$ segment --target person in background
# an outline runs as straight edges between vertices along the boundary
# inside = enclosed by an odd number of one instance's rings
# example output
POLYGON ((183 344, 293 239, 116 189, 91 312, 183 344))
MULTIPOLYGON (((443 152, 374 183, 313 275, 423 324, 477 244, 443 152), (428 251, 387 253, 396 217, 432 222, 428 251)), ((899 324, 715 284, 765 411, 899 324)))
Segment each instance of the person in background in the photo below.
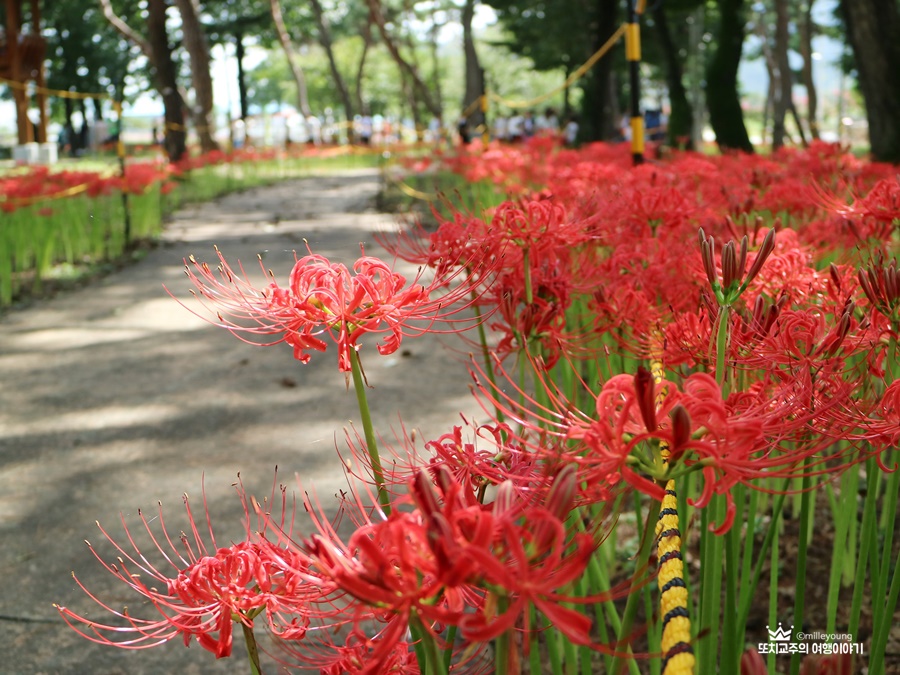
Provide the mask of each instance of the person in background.
POLYGON ((545 123, 544 130, 553 135, 557 135, 560 131, 560 125, 558 116, 554 108, 548 107, 545 112, 544 117, 545 123))
POLYGON ((578 116, 573 114, 569 118, 563 130, 564 140, 567 147, 574 147, 576 143, 579 129, 578 116))
POLYGON ((502 142, 508 141, 508 118, 502 115, 498 115, 494 120, 493 131, 493 138, 502 142))
POLYGON ((464 145, 468 145, 471 140, 471 135, 466 116, 461 116, 458 121, 457 125, 457 129, 461 143, 464 145))
POLYGON ((358 135, 360 143, 367 146, 371 144, 373 133, 373 117, 367 113, 362 115, 359 121, 358 135))
POLYGON ((535 125, 535 121, 531 112, 532 111, 525 111, 523 119, 523 135, 525 139, 530 138, 535 135, 536 129, 535 125))
POLYGON ((508 135, 510 143, 517 143, 522 141, 524 137, 524 118, 520 113, 516 112, 509 120, 508 125, 508 135))

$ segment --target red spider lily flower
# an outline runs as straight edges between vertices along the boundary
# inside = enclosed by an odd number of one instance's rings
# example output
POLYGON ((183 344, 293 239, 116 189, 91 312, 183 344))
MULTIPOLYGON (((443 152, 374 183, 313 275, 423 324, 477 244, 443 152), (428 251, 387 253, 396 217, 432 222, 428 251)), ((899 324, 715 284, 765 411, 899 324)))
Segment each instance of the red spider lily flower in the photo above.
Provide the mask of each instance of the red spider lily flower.
POLYGON ((726 494, 729 509, 717 532, 730 528, 734 514, 731 490, 737 483, 760 489, 758 479, 777 477, 827 477, 866 457, 853 447, 833 449, 834 440, 859 425, 850 396, 855 385, 833 371, 821 370, 815 373, 801 369, 791 377, 773 377, 743 393, 724 398, 714 378, 704 373, 691 374, 680 387, 667 380, 652 388, 646 376, 618 375, 603 383, 591 414, 577 410, 546 377, 538 379, 545 390, 543 406, 513 385, 509 392, 481 384, 475 387, 486 413, 497 407, 509 418, 517 420, 525 431, 516 433, 516 439, 542 458, 557 458, 577 466, 580 482, 617 485, 620 481, 654 498, 662 499, 661 483, 674 471, 699 471, 703 480, 699 497, 691 502, 703 509, 715 494, 726 494), (666 442, 673 454, 668 467, 659 462, 657 443, 666 442), (552 442, 554 438, 568 442, 564 449, 552 442))
POLYGON ((864 430, 862 434, 865 439, 880 449, 886 449, 900 445, 900 378, 887 387, 872 414, 860 422, 864 430))
MULTIPOLYGON (((446 575, 437 565, 429 543, 428 530, 419 513, 402 511, 394 507, 387 519, 361 524, 345 543, 329 525, 307 504, 319 531, 305 541, 301 547, 317 573, 330 581, 352 601, 341 613, 358 629, 364 621, 377 620, 382 626, 376 640, 369 643, 365 663, 359 672, 370 674, 380 673, 401 647, 410 621, 414 618, 430 632, 434 623, 455 625, 459 622, 466 605, 455 589, 445 587, 446 575)), ((475 599, 474 595, 468 598, 470 604, 475 599)))
POLYGON ((433 214, 440 224, 436 232, 428 233, 418 222, 410 229, 404 229, 392 235, 375 234, 376 241, 391 254, 403 260, 419 265, 424 265, 435 270, 437 274, 445 274, 456 265, 464 267, 471 271, 477 271, 482 257, 493 253, 485 250, 484 242, 488 226, 479 218, 455 212, 452 220, 447 220, 434 209, 433 214))
POLYGON ((858 278, 859 284, 865 296, 874 308, 895 324, 898 318, 897 310, 900 305, 900 275, 897 268, 897 260, 893 259, 886 265, 882 252, 878 252, 873 260, 866 266, 859 270, 858 278))
POLYGON ((740 664, 740 675, 768 675, 768 668, 765 661, 762 657, 757 649, 748 649, 741 655, 740 664))
POLYGON ((765 367, 772 375, 789 379, 800 376, 804 373, 843 372, 847 367, 847 358, 867 348, 868 336, 859 330, 860 324, 854 319, 855 303, 848 300, 847 305, 836 315, 832 326, 822 312, 812 308, 808 310, 781 310, 763 339, 756 342, 752 351, 742 355, 740 362, 742 366, 752 368, 765 367))
POLYGON ((239 335, 243 333, 278 336, 269 345, 285 342, 294 348, 294 357, 302 363, 310 361, 310 351, 325 351, 328 338, 337 345, 339 370, 350 372, 350 349, 358 350, 364 334, 387 334, 376 348, 380 354, 394 354, 405 337, 446 330, 460 330, 473 326, 473 320, 452 318, 475 302, 472 296, 479 286, 476 276, 470 275, 459 281, 459 272, 437 277, 427 285, 421 284, 419 276, 410 284, 383 261, 372 257, 361 257, 353 266, 352 272, 342 264, 330 262, 322 256, 311 254, 297 260, 290 275, 287 287, 279 286, 271 272, 269 286, 263 289, 254 288, 241 269, 241 276, 235 273, 217 248, 220 263, 217 274, 206 264, 191 258, 186 272, 198 291, 198 297, 217 311, 220 325, 239 335), (449 329, 436 328, 438 322, 449 324, 449 329))
POLYGON ((462 616, 459 624, 464 636, 483 642, 506 632, 524 620, 524 629, 528 631, 528 609, 532 604, 547 616, 559 630, 579 644, 591 645, 590 620, 583 614, 559 604, 573 600, 558 593, 583 575, 598 541, 595 534, 581 533, 570 539, 565 523, 575 503, 577 472, 574 466, 566 466, 558 472, 547 490, 537 490, 542 496, 523 502, 510 482, 502 483, 491 507, 486 509, 464 497, 464 490, 442 466, 435 471, 435 484, 421 471, 414 480, 411 489, 414 501, 429 523, 429 540, 448 587, 463 581, 488 589, 485 601, 474 613, 462 616), (507 599, 504 607, 499 604, 500 597, 507 599))
POLYGON ((122 190, 132 194, 143 194, 152 185, 163 182, 167 177, 167 172, 164 167, 160 167, 147 162, 129 164, 125 169, 125 174, 122 180, 122 190))
MULTIPOLYGON (((126 610, 115 610, 76 580, 78 584, 93 601, 119 619, 118 623, 105 624, 78 614, 66 607, 58 606, 62 619, 82 636, 94 642, 131 649, 151 648, 180 636, 187 647, 194 637, 202 647, 220 658, 231 655, 233 622, 252 627, 256 616, 265 612, 270 621, 287 612, 303 615, 306 606, 319 591, 310 592, 294 569, 304 564, 293 552, 282 551, 278 556, 271 556, 272 547, 263 543, 262 533, 255 535, 250 531, 248 499, 241 486, 239 491, 247 516, 247 540, 222 547, 218 546, 207 514, 208 543, 201 535, 186 495, 184 501, 190 526, 190 535, 184 533, 173 541, 166 529, 161 506, 158 515, 160 535, 150 525, 155 520, 139 512, 146 538, 158 549, 163 565, 156 565, 147 558, 123 518, 122 524, 132 552, 121 546, 101 527, 101 531, 118 553, 117 562, 108 562, 88 543, 91 551, 109 572, 150 603, 161 617, 150 620, 134 617, 126 610), (282 564, 286 556, 293 562, 290 568, 282 564)), ((260 524, 264 533, 265 523, 261 520, 260 524)))
POLYGON ((830 195, 821 190, 817 195, 825 208, 835 214, 845 218, 856 219, 864 222, 870 221, 881 226, 892 227, 900 217, 900 178, 894 177, 878 181, 864 197, 859 197, 851 194, 852 203, 848 204, 843 196, 837 195, 830 195))
MULTIPOLYGON (((385 482, 398 486, 408 483, 409 477, 424 469, 433 472, 446 470, 453 476, 453 480, 472 495, 483 493, 488 486, 495 486, 507 481, 511 482, 523 496, 532 494, 545 477, 547 465, 525 447, 513 440, 510 428, 506 424, 478 425, 464 418, 467 434, 463 434, 464 426, 454 426, 451 431, 425 443, 423 448, 417 446, 414 436, 405 432, 394 444, 381 442, 382 451, 393 455, 393 471, 385 482)), ((348 433, 347 440, 355 462, 370 471, 369 458, 364 439, 358 434, 353 438, 348 433)), ((364 479, 365 474, 353 475, 364 479)))
POLYGON ((808 655, 804 657, 800 667, 800 675, 850 675, 854 672, 853 663, 853 655, 849 653, 837 653, 826 655, 808 655))
POLYGON ((367 636, 361 629, 354 629, 347 637, 343 645, 328 644, 327 649, 319 648, 319 654, 313 656, 308 650, 304 654, 308 657, 304 665, 315 665, 322 675, 363 675, 369 673, 395 673, 399 675, 419 675, 420 669, 410 644, 403 640, 391 640, 390 648, 384 659, 377 663, 377 670, 373 670, 373 654, 383 650, 380 646, 395 636, 378 635, 374 638, 367 636))
POLYGON ((541 503, 523 504, 515 498, 512 485, 504 483, 500 487, 491 512, 495 523, 493 543, 490 547, 470 546, 465 553, 476 563, 482 578, 480 584, 488 589, 483 606, 474 613, 465 615, 460 625, 463 636, 479 641, 490 640, 519 626, 526 632, 531 631, 529 610, 532 605, 547 617, 555 628, 573 642, 606 653, 612 653, 612 648, 594 642, 591 636, 591 622, 587 615, 565 605, 569 603, 591 603, 603 601, 627 594, 631 588, 630 580, 596 596, 575 598, 565 592, 585 573, 589 561, 602 539, 597 532, 571 534, 566 527, 566 520, 575 504, 577 473, 576 467, 566 467, 558 473, 541 503))

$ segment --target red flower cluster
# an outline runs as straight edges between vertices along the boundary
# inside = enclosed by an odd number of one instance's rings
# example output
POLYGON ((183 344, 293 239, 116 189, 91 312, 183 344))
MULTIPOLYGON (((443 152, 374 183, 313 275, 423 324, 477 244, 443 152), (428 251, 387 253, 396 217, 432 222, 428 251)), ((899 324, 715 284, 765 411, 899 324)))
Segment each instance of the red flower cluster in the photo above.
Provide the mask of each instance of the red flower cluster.
MULTIPOLYGON (((332 263, 322 256, 311 254, 297 259, 286 286, 281 286, 264 270, 271 280, 267 287, 258 290, 241 270, 241 275, 237 275, 217 249, 219 260, 218 273, 192 257, 186 269, 201 301, 208 302, 218 315, 219 323, 236 334, 245 333, 276 336, 268 345, 284 342, 293 347, 294 357, 302 363, 310 361, 310 351, 325 351, 328 338, 337 345, 339 370, 350 372, 350 350, 358 350, 364 334, 385 334, 377 349, 380 354, 392 354, 399 348, 403 337, 441 330, 434 325, 439 322, 454 324, 454 316, 470 306, 481 282, 482 274, 470 274, 460 281, 458 271, 438 275, 425 286, 418 277, 410 284, 381 260, 365 256, 358 259, 351 270, 339 263, 332 263)), ((466 327, 473 325, 472 319, 457 319, 466 327)))

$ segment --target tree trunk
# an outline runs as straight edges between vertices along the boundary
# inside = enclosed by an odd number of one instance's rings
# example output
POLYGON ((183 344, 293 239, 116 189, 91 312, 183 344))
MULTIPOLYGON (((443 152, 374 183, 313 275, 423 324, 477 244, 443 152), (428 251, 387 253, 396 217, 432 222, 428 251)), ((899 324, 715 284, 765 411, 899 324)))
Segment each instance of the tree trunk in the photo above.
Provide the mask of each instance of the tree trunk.
POLYGON ((238 89, 239 93, 240 119, 245 121, 248 116, 248 96, 245 72, 243 62, 245 54, 245 49, 243 40, 244 36, 242 31, 236 31, 235 36, 236 52, 238 89))
POLYGON ((773 125, 772 148, 774 152, 784 145, 786 116, 792 104, 792 76, 788 56, 788 25, 789 21, 787 0, 775 0, 775 25, 774 48, 775 67, 777 75, 776 85, 774 89, 773 125))
POLYGON ((465 60, 465 89, 463 103, 463 112, 467 111, 466 120, 469 128, 473 129, 486 123, 482 107, 478 102, 484 91, 484 72, 480 65, 473 37, 472 24, 476 0, 467 0, 462 11, 463 41, 465 60))
POLYGON ((770 115, 776 106, 777 92, 780 88, 777 60, 767 32, 768 26, 766 18, 766 9, 764 6, 758 13, 755 21, 756 33, 760 40, 762 54, 768 77, 767 94, 763 115, 762 130, 760 143, 764 145, 768 136, 769 130, 770 115))
MULTIPOLYGON (((64 127, 68 146, 68 153, 70 157, 76 157, 76 142, 74 125, 72 118, 74 111, 74 106, 73 99, 67 97, 63 98, 65 123, 64 127)), ((60 148, 61 151, 66 148, 60 148)))
POLYGON ((434 7, 432 10, 432 25, 430 33, 430 43, 432 74, 431 80, 434 93, 435 104, 442 110, 444 106, 441 85, 441 76, 438 45, 438 33, 441 27, 434 18, 434 7))
POLYGON ((771 71, 769 71, 769 82, 767 88, 767 94, 763 111, 762 127, 760 139, 760 143, 763 145, 767 144, 769 127, 770 115, 773 107, 775 96, 775 80, 771 71))
POLYGON ((802 21, 800 23, 800 51, 803 58, 802 77, 808 100, 807 109, 807 120, 811 136, 817 141, 820 137, 817 120, 817 92, 814 81, 813 74, 812 47, 812 38, 816 31, 815 25, 812 16, 812 10, 813 0, 806 0, 802 21))
MULTIPOLYGON (((343 105, 348 123, 352 123, 354 116, 354 108, 347 85, 337 66, 332 46, 332 40, 329 26, 323 11, 320 0, 311 0, 319 32, 319 41, 326 53, 333 80, 343 105)), ((352 126, 348 127, 352 133, 352 126)))
MULTIPOLYGON (((598 61, 583 80, 582 118, 579 131, 580 139, 586 141, 610 140, 618 134, 619 115, 613 64, 615 49, 598 61)), ((591 54, 601 47, 615 32, 618 27, 618 3, 607 0, 594 0, 594 10, 591 20, 595 38, 591 50, 591 54)), ((585 59, 591 55, 587 54, 585 59)))
POLYGON ((270 7, 279 40, 285 53, 291 71, 297 87, 297 97, 298 109, 306 118, 312 114, 309 106, 306 80, 302 69, 297 61, 290 38, 285 25, 280 5, 278 0, 270 0, 270 7))
POLYGON ((706 100, 711 124, 720 150, 735 149, 753 153, 753 149, 744 123, 738 88, 737 75, 741 57, 745 25, 743 13, 743 0, 718 0, 720 19, 716 51, 707 67, 707 93, 706 100))
POLYGON ((363 39, 363 49, 358 64, 356 75, 354 94, 356 101, 356 108, 362 114, 369 114, 368 106, 365 102, 363 96, 363 82, 364 72, 367 56, 372 43, 371 26, 371 21, 366 21, 360 30, 360 34, 363 39))
POLYGON ((186 153, 186 137, 184 123, 184 101, 177 82, 177 68, 174 62, 166 28, 166 0, 148 0, 147 9, 147 37, 140 35, 114 13, 110 0, 101 0, 101 6, 105 17, 116 30, 128 40, 137 46, 150 62, 154 70, 153 78, 155 86, 163 101, 165 126, 164 131, 165 137, 164 146, 167 156, 171 162, 178 162, 186 153))
POLYGON ((865 101, 871 150, 874 160, 900 163, 900 76, 900 39, 900 11, 897 0, 841 0, 840 5, 847 24, 849 42, 853 48, 859 79, 859 85, 865 101))
POLYGON ((202 153, 218 150, 219 146, 214 137, 214 107, 209 50, 206 38, 199 20, 199 7, 196 0, 175 0, 182 20, 182 32, 184 45, 189 54, 192 80, 195 97, 195 106, 193 112, 202 153))
POLYGON ((402 56, 396 43, 387 30, 380 0, 366 0, 373 21, 378 28, 383 41, 393 59, 410 84, 410 89, 415 98, 423 104, 430 113, 442 123, 442 111, 414 66, 402 56))
POLYGON ((694 147, 691 136, 693 125, 693 110, 687 98, 687 94, 683 82, 683 72, 681 60, 674 42, 668 22, 664 3, 660 2, 655 4, 653 15, 660 42, 660 46, 665 62, 667 83, 671 109, 669 118, 668 131, 669 142, 672 146, 692 150, 694 147))

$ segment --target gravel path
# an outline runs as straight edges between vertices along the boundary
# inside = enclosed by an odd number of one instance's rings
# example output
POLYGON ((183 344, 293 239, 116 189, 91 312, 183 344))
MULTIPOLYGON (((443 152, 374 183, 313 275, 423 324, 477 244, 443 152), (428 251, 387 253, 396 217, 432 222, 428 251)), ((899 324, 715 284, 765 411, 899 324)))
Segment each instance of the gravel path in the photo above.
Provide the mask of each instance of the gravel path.
MULTIPOLYGON (((353 391, 347 389, 333 348, 304 367, 292 360, 289 347, 252 348, 191 314, 164 293, 163 284, 190 305, 182 262, 189 254, 213 262, 216 244, 231 262, 241 259, 252 269, 258 252, 280 279, 287 279, 295 249, 302 250, 306 238, 315 252, 349 264, 359 255, 358 243, 367 241, 367 253, 379 254, 371 232, 392 226, 393 218, 373 211, 379 176, 373 170, 299 180, 237 194, 177 213, 161 244, 138 263, 86 287, 0 317, 0 572, 0 673, 139 674, 249 672, 237 636, 234 658, 217 661, 195 643, 187 650, 178 641, 147 651, 132 651, 94 645, 78 637, 58 619, 53 602, 91 613, 99 621, 109 618, 88 601, 72 579, 72 571, 117 610, 127 605, 132 615, 152 617, 154 612, 101 568, 84 544, 86 538, 113 558, 94 521, 119 534, 118 513, 138 528, 137 510, 155 514, 160 500, 173 537, 184 527, 182 492, 189 492, 195 512, 202 514, 202 480, 219 543, 239 534, 241 509, 232 486, 239 472, 249 493, 267 495, 277 466, 280 480, 296 487, 295 473, 326 502, 344 483, 334 446, 342 444, 342 428, 357 417, 353 391)), ((381 358, 370 344, 363 351, 376 424, 388 435, 402 413, 405 424, 419 428, 425 437, 443 433, 459 422, 459 413, 476 414, 460 355, 429 336, 404 343, 404 352, 381 358)))

